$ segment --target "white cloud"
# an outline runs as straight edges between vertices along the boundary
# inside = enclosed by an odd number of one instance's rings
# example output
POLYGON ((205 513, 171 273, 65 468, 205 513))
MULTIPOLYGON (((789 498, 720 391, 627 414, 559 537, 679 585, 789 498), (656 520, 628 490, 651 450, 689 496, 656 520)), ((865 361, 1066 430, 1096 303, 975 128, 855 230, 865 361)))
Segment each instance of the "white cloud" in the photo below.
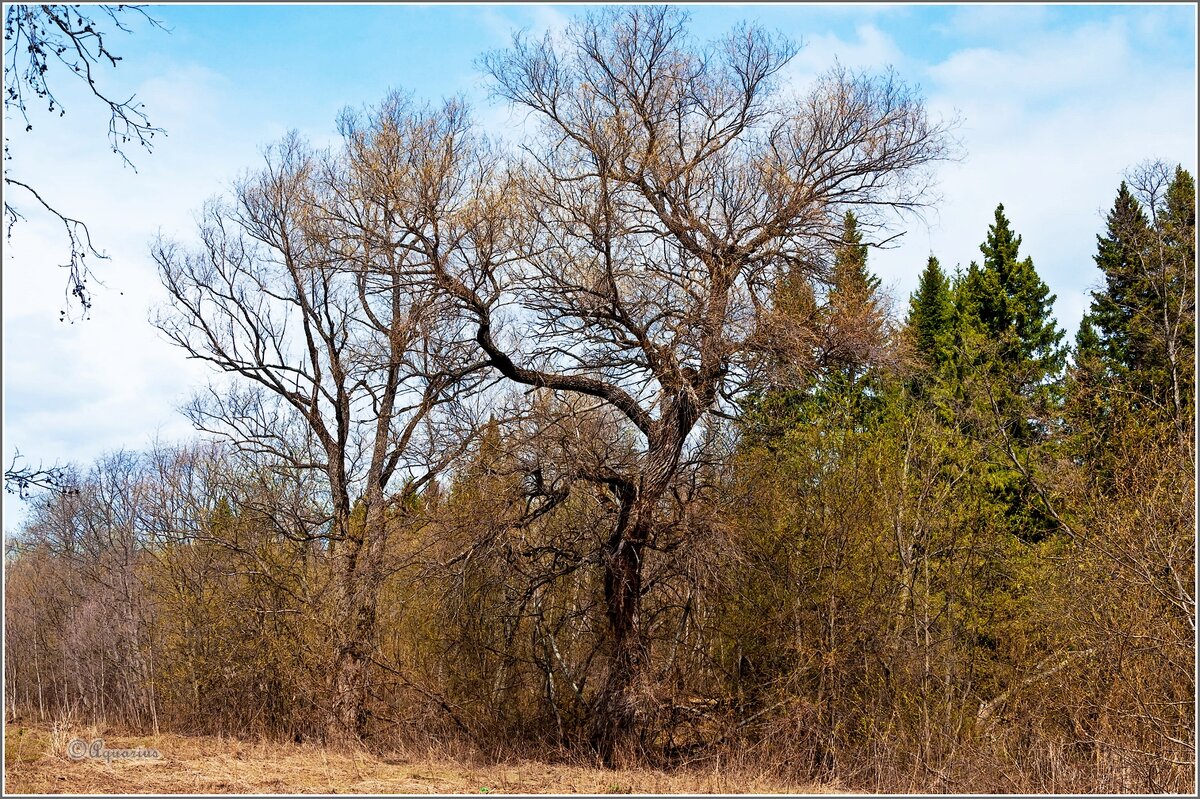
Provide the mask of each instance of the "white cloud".
POLYGON ((537 4, 529 6, 490 6, 479 9, 478 17, 493 40, 494 46, 503 47, 511 43, 513 34, 523 29, 527 30, 531 35, 539 37, 548 31, 555 40, 561 40, 572 18, 551 6, 537 4))
POLYGON ((794 91, 804 92, 816 78, 825 73, 836 64, 857 71, 880 72, 892 67, 899 69, 905 64, 905 56, 895 41, 887 34, 871 23, 856 27, 854 38, 844 39, 834 34, 812 34, 799 37, 799 42, 802 46, 795 57, 782 72, 780 77, 783 85, 794 91))
POLYGON ((844 66, 858 69, 877 70, 900 64, 904 59, 901 49, 891 37, 873 24, 864 24, 855 28, 855 37, 850 40, 844 40, 833 34, 820 34, 803 37, 804 46, 797 55, 796 62, 812 70, 826 69, 835 59, 844 66))
POLYGON ((1125 70, 1131 59, 1128 36, 1122 23, 1086 25, 1065 35, 1043 34, 1018 38, 1019 47, 1001 50, 987 47, 977 47, 961 50, 930 70, 931 77, 945 92, 987 91, 980 97, 1009 97, 1024 104, 1050 97, 1062 97, 1064 93, 1114 87, 1129 78, 1125 70))
POLYGON ((1001 30, 1015 39, 1021 35, 1027 35, 1033 31, 1040 30, 1050 20, 1051 10, 1048 6, 1034 4, 981 3, 972 5, 956 7, 947 24, 936 27, 938 32, 960 38, 987 37, 993 39, 1001 30))
POLYGON ((555 8, 547 5, 535 5, 528 8, 532 18, 530 25, 532 30, 540 32, 547 31, 556 41, 561 41, 570 22, 571 18, 555 8))
POLYGON ((1058 296, 1056 315, 1068 333, 1073 333, 1088 302, 1087 291, 1101 279, 1092 259, 1095 239, 1125 169, 1147 158, 1177 159, 1194 172, 1196 139, 1194 73, 1152 64, 1132 46, 1130 27, 1120 18, 1105 24, 1091 24, 1061 33, 1042 31, 1014 39, 1012 46, 971 47, 954 53, 928 70, 929 108, 936 114, 962 113, 963 124, 958 133, 966 149, 966 161, 940 168, 940 191, 944 198, 927 229, 916 225, 898 250, 880 255, 874 263, 886 280, 896 280, 905 295, 914 288, 918 271, 931 249, 948 269, 977 259, 996 205, 1003 202, 1014 228, 1023 238, 1023 253, 1032 256, 1041 276, 1058 296))

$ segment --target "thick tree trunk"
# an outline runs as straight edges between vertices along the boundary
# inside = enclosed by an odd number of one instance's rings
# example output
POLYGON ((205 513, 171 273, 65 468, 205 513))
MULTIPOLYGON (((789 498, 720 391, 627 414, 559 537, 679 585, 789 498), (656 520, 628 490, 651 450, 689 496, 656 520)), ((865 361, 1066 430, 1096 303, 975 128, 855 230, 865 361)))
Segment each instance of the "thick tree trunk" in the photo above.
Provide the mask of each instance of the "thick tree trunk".
POLYGON ((368 710, 369 667, 376 636, 376 605, 373 593, 352 585, 340 586, 338 600, 335 605, 336 619, 335 653, 333 672, 333 702, 326 736, 331 742, 354 743, 362 740, 366 733, 368 710))
POLYGON ((348 522, 346 535, 336 557, 332 683, 333 699, 327 724, 326 737, 331 742, 352 744, 361 741, 367 733, 370 665, 377 641, 377 604, 381 573, 378 561, 381 549, 383 515, 377 505, 373 504, 368 509, 362 529, 354 530, 348 522))
POLYGON ((606 608, 612 647, 607 675, 593 707, 591 729, 591 743, 607 766, 637 766, 646 750, 646 720, 655 712, 652 687, 649 683, 649 643, 642 628, 640 609, 643 586, 644 550, 654 528, 657 505, 677 471, 683 444, 697 417, 692 403, 679 396, 650 432, 648 453, 638 483, 624 482, 615 487, 620 509, 616 527, 604 550, 604 579, 606 608))
POLYGON ((612 648, 606 678, 594 705, 591 736, 593 747, 608 766, 632 765, 641 755, 642 721, 647 710, 642 689, 649 652, 641 627, 640 607, 642 584, 642 546, 645 539, 619 528, 605 547, 604 580, 606 605, 612 648))

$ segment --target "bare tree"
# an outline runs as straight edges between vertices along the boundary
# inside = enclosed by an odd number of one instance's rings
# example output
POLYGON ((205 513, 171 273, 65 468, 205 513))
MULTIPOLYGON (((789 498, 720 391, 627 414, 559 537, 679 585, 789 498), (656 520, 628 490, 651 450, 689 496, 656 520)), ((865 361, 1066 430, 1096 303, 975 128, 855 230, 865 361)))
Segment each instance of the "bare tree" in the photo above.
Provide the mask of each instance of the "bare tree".
MULTIPOLYGON (((294 464, 326 469, 332 498, 332 537, 348 560, 345 605, 352 628, 340 646, 336 696, 341 728, 361 732, 375 579, 349 576, 371 562, 388 477, 408 445, 406 420, 432 418, 435 402, 399 409, 400 396, 446 397, 446 371, 427 342, 468 337, 483 363, 510 382, 582 398, 559 406, 611 418, 632 445, 617 447, 618 459, 582 457, 559 477, 593 483, 610 496, 614 525, 600 546, 610 642, 608 674, 592 705, 593 742, 607 761, 635 753, 649 704, 648 645, 640 615, 645 556, 652 549, 693 432, 708 413, 733 407, 762 354, 807 337, 780 337, 772 299, 781 280, 821 280, 845 211, 853 207, 864 230, 878 229, 892 210, 919 208, 927 188, 923 168, 947 154, 946 127, 929 122, 917 96, 891 76, 875 79, 835 69, 799 99, 783 95, 777 83, 795 48, 761 31, 743 27, 705 51, 688 42, 684 16, 668 8, 604 12, 571 26, 565 44, 524 40, 484 61, 500 95, 531 110, 543 126, 521 158, 508 161, 473 134, 466 109, 455 100, 430 110, 394 96, 366 119, 344 118, 345 157, 317 159, 290 141, 259 180, 242 188, 236 211, 213 206, 206 215, 204 253, 186 258, 166 244, 157 253, 180 320, 162 327, 189 352, 249 379, 255 391, 224 394, 193 417, 236 427, 242 446, 271 449, 294 464), (351 452, 360 453, 368 537, 359 539, 351 522, 351 452), (300 448, 279 443, 290 418, 304 434, 300 448)), ((461 375, 476 369, 457 353, 461 375)), ((813 355, 793 348, 788 357, 803 360, 813 355)))
MULTIPOLYGON (((753 368, 754 356, 779 344, 769 330, 772 289, 785 276, 817 280, 840 233, 841 214, 853 207, 863 227, 877 229, 891 210, 919 208, 927 188, 922 168, 948 154, 946 127, 929 121, 918 97, 891 75, 876 79, 835 68, 801 98, 783 93, 780 75, 796 48, 756 28, 742 27, 708 48, 697 48, 687 37, 685 15, 671 8, 610 9, 571 24, 563 41, 516 38, 512 48, 484 58, 498 95, 530 111, 541 127, 520 161, 494 176, 465 212, 431 217, 424 243, 437 284, 473 318, 475 342, 493 368, 514 383, 587 397, 615 412, 640 440, 634 462, 579 466, 577 476, 607 489, 618 510, 601 554, 611 649, 607 677, 592 707, 594 746, 610 762, 636 752, 649 698, 644 678, 649 649, 640 618, 644 562, 654 543, 662 503, 677 473, 690 436, 704 416, 735 400, 753 368), (461 235, 451 243, 438 235, 457 221, 461 235)), ((425 184, 432 189, 476 182, 481 163, 446 116, 436 160, 431 160, 425 184)))
POLYGON ((201 224, 202 249, 192 253, 162 241, 154 250, 172 305, 155 323, 186 352, 240 378, 229 390, 212 389, 188 409, 197 427, 228 435, 243 451, 293 470, 318 470, 325 478, 331 516, 320 532, 334 563, 334 629, 329 737, 356 739, 366 733, 369 668, 376 642, 377 597, 385 573, 385 546, 389 527, 461 452, 467 439, 460 434, 455 402, 471 369, 439 329, 442 305, 426 283, 416 280, 419 265, 392 232, 395 228, 362 172, 363 162, 396 157, 375 139, 386 138, 387 108, 376 120, 383 130, 361 130, 347 117, 345 151, 316 155, 291 136, 268 155, 265 170, 239 187, 235 204, 210 203, 201 224))
MULTIPOLYGON (((112 50, 108 39, 114 31, 131 32, 127 19, 140 17, 156 28, 163 26, 140 5, 99 5, 99 14, 85 13, 79 5, 11 4, 5 7, 4 106, 6 117, 13 111, 20 116, 25 132, 32 131, 31 103, 46 104, 48 113, 63 116, 66 112, 56 93, 51 77, 64 71, 84 82, 89 92, 108 113, 108 138, 111 149, 126 165, 133 166, 125 148, 135 144, 150 152, 155 135, 165 131, 151 124, 142 104, 133 96, 123 100, 100 85, 98 73, 100 66, 116 67, 121 58, 112 50)), ((7 133, 4 140, 4 186, 27 196, 63 225, 69 248, 67 295, 86 313, 92 306, 92 296, 87 284, 92 275, 87 257, 106 258, 94 245, 87 224, 64 213, 57 202, 46 198, 27 178, 13 173, 10 139, 7 133)), ((4 218, 9 236, 14 224, 25 217, 9 193, 4 202, 4 218)))

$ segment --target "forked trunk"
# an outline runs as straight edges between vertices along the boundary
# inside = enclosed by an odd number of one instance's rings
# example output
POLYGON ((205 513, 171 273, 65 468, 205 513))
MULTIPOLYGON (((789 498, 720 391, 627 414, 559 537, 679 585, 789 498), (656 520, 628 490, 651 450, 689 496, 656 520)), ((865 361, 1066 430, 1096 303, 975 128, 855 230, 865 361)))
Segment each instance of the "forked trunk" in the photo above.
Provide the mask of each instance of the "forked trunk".
POLYGON ((644 550, 654 528, 656 507, 677 469, 683 443, 695 420, 690 404, 676 402, 650 435, 650 446, 640 480, 636 483, 624 482, 615 488, 621 511, 614 532, 606 544, 604 554, 605 599, 612 648, 608 671, 593 708, 591 723, 591 744, 608 766, 635 766, 646 752, 647 722, 654 712, 654 698, 649 679, 649 642, 642 628, 640 609, 643 586, 644 550))

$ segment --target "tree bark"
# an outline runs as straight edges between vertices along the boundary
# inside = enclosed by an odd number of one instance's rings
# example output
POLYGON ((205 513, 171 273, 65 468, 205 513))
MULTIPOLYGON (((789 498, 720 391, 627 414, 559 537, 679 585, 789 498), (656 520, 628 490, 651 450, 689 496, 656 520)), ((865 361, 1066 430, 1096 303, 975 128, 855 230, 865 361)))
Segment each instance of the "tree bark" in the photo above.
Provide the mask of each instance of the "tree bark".
POLYGON ((642 588, 642 553, 645 536, 635 523, 631 528, 624 518, 606 544, 604 551, 604 585, 607 617, 610 631, 612 648, 607 675, 594 704, 591 737, 593 746, 606 765, 616 766, 636 762, 641 750, 641 721, 645 714, 641 685, 650 651, 641 628, 640 604, 642 588))
POLYGON ((354 529, 354 523, 347 519, 347 532, 335 556, 334 645, 334 660, 332 672, 332 705, 325 736, 332 743, 355 744, 363 740, 367 732, 370 665, 377 641, 377 598, 380 585, 377 542, 383 521, 381 509, 374 503, 369 505, 362 529, 354 529))
POLYGON ((640 607, 643 590, 644 550, 654 528, 656 505, 676 471, 683 441, 691 424, 664 424, 660 422, 650 434, 654 444, 637 488, 630 483, 622 483, 615 487, 620 509, 616 526, 605 546, 603 554, 605 601, 612 648, 606 677, 593 706, 591 725, 591 744, 603 762, 610 767, 632 766, 642 762, 646 747, 646 721, 653 711, 653 698, 646 671, 649 664, 650 648, 641 623, 640 607))
POLYGON ((334 668, 333 691, 334 697, 328 736, 332 742, 349 743, 360 741, 365 736, 368 716, 367 706, 368 670, 375 625, 375 605, 359 591, 350 590, 340 597, 337 607, 338 618, 344 620, 339 628, 334 668))

